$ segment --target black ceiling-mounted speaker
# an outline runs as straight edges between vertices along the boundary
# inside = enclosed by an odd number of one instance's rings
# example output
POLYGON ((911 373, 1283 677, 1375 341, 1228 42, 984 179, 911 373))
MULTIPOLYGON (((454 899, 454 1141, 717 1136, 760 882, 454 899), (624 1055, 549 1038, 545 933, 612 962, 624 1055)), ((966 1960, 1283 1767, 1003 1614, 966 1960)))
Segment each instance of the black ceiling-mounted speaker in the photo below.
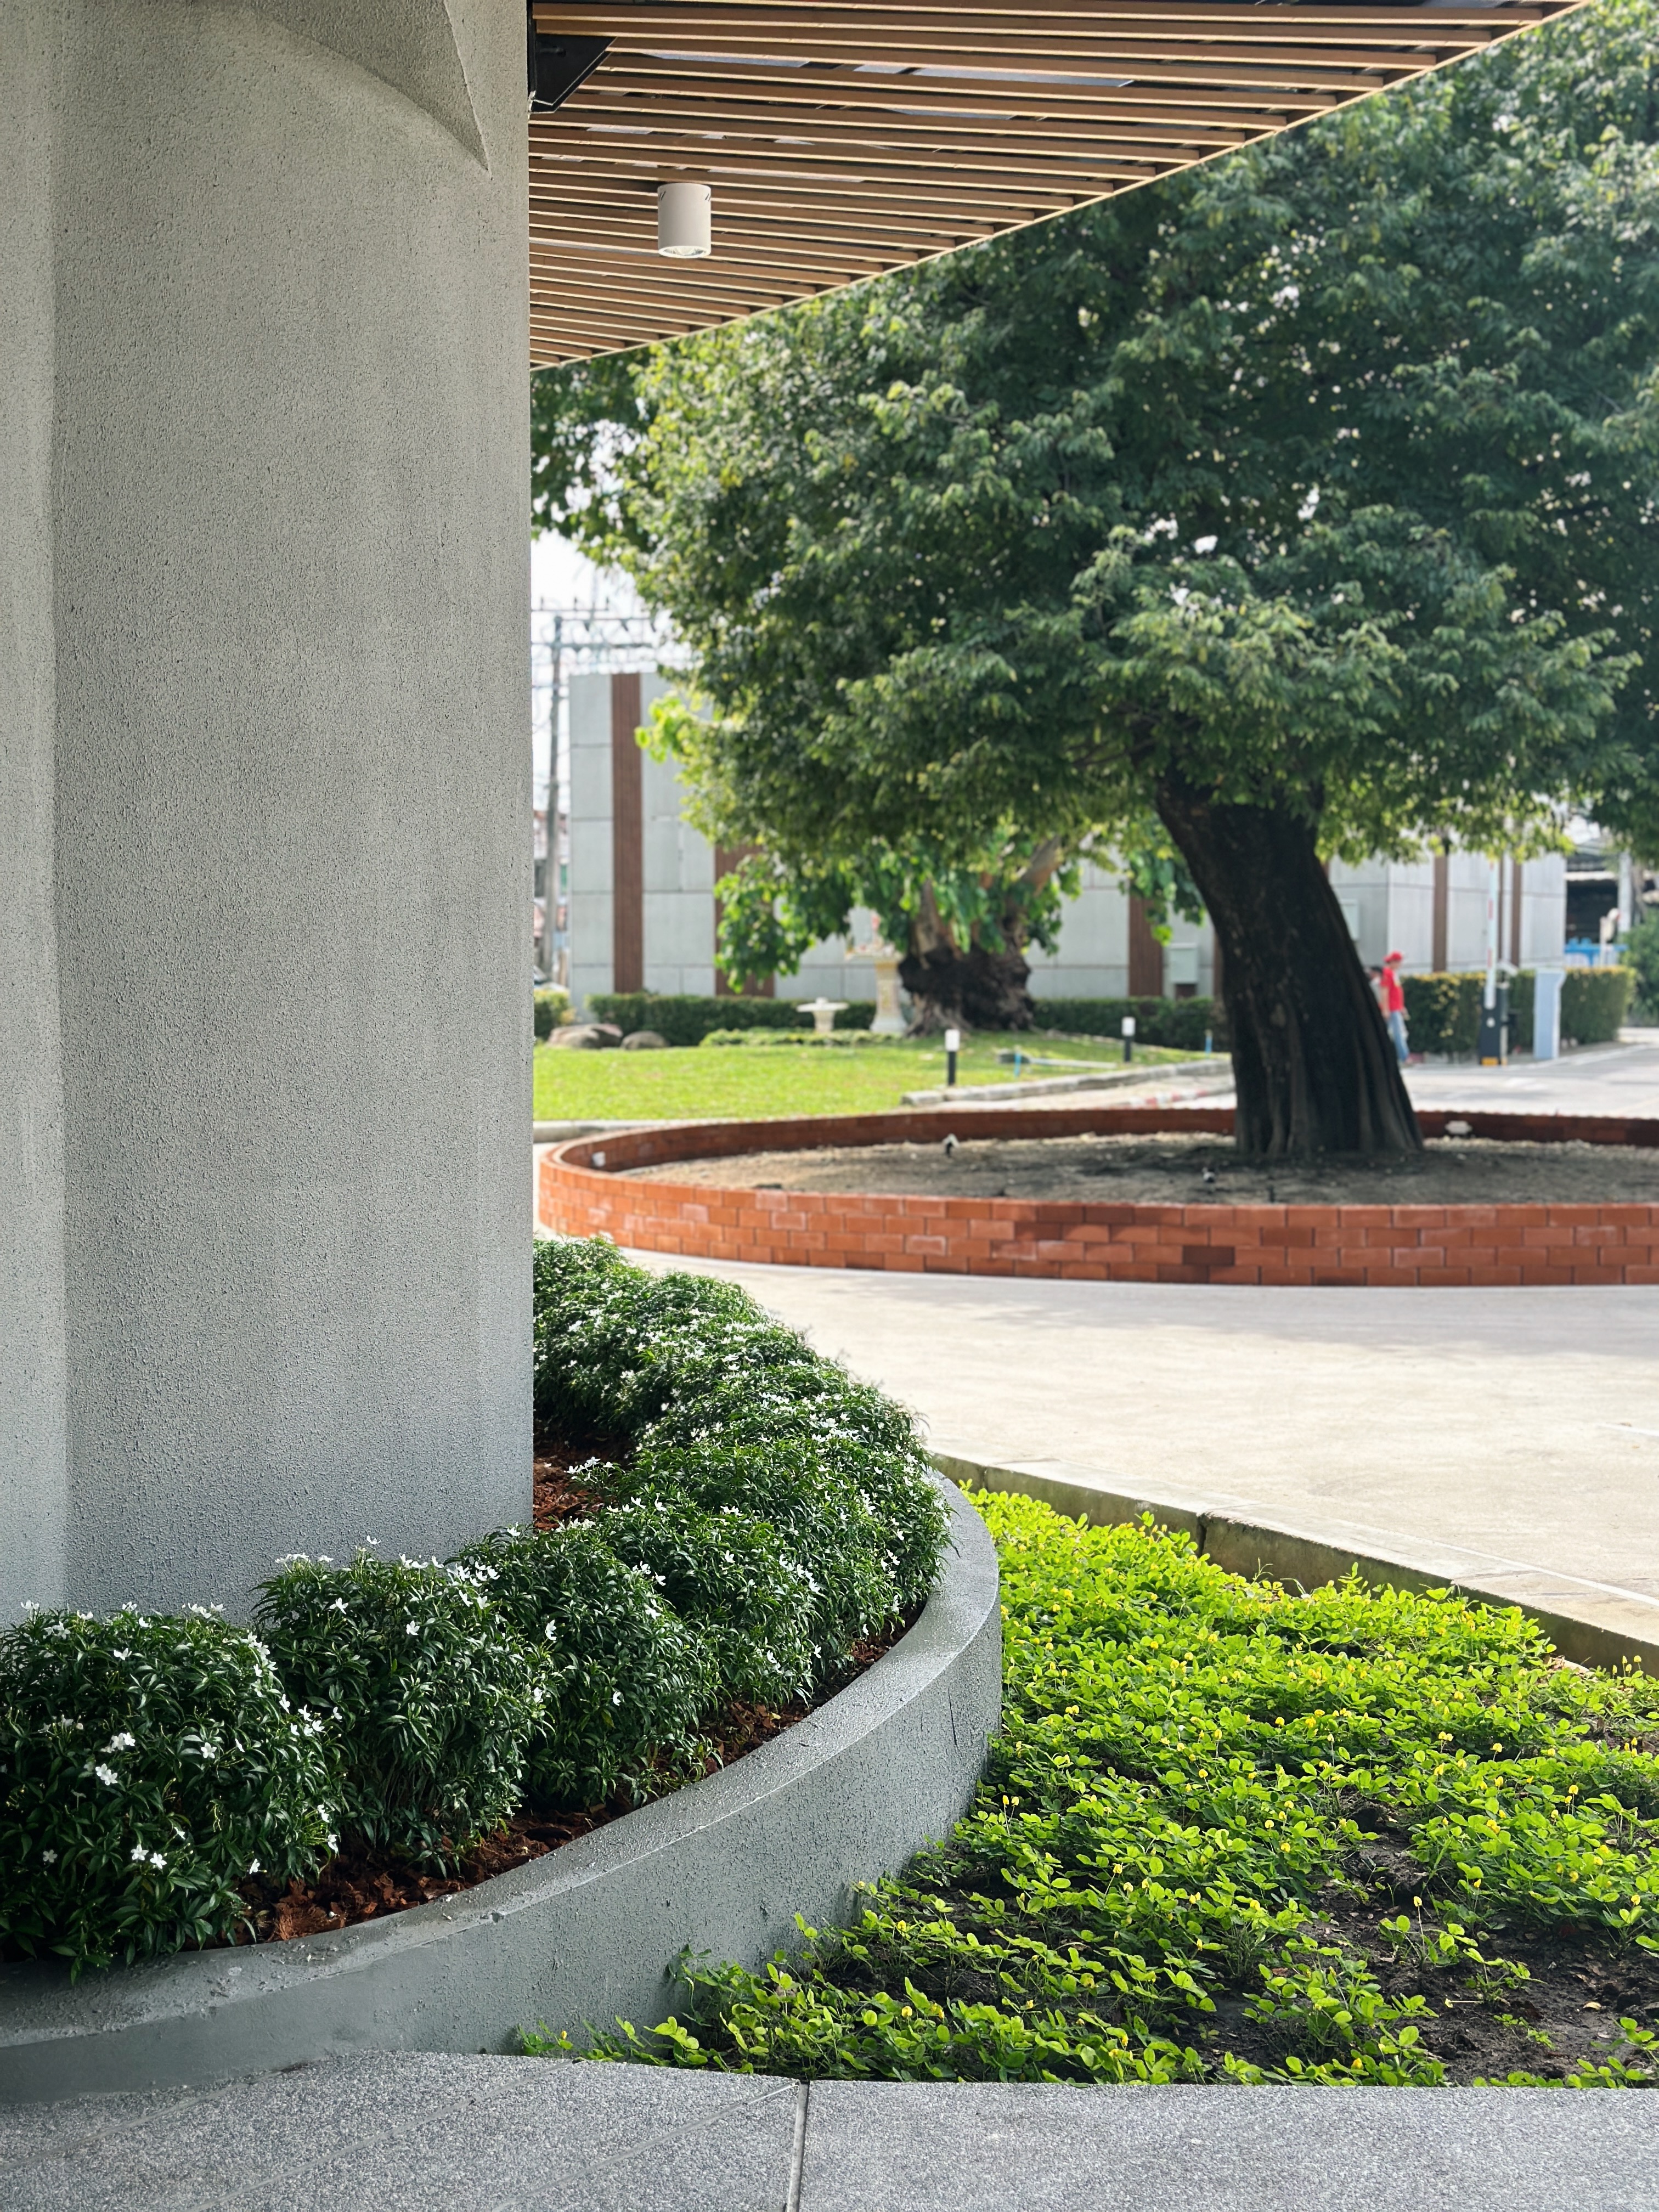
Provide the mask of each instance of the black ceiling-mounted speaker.
POLYGON ((528 96, 531 113, 549 112, 557 109, 586 80, 609 49, 609 39, 568 37, 538 30, 533 5, 526 6, 528 96))

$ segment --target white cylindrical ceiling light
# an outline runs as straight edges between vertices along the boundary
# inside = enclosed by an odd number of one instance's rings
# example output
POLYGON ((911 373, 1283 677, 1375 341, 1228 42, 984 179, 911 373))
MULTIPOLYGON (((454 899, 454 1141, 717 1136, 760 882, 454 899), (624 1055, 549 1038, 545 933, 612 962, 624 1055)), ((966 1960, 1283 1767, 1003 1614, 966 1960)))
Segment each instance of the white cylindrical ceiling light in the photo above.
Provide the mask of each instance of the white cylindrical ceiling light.
POLYGON ((712 189, 708 184, 676 181, 661 184, 658 191, 658 251, 669 258, 708 258, 712 250, 712 189))

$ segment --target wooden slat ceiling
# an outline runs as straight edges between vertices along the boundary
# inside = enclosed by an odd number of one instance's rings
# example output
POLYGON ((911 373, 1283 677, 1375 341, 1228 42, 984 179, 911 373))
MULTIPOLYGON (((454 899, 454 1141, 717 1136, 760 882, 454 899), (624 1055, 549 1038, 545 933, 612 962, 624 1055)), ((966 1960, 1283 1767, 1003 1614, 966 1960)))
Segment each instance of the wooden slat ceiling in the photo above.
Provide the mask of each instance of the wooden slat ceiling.
POLYGON ((1112 0, 1032 11, 876 4, 878 0, 738 0, 726 5, 580 4, 580 0, 532 0, 538 34, 609 41, 602 60, 561 107, 531 115, 530 245, 532 361, 539 366, 653 342, 856 281, 1117 191, 1258 138, 1443 64, 1576 3, 1571 0, 1468 7, 1188 4, 1187 0, 1112 0), (679 178, 708 182, 714 195, 714 253, 704 260, 670 261, 655 252, 657 185, 679 178))

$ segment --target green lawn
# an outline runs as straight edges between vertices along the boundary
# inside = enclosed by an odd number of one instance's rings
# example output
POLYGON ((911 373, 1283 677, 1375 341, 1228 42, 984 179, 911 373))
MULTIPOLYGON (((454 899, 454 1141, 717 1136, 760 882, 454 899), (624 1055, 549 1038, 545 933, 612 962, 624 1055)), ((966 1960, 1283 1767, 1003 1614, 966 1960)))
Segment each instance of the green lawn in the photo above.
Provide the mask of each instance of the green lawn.
MULTIPOLYGON (((584 1052, 538 1048, 534 1054, 534 1115, 536 1120, 738 1118, 866 1112, 898 1107, 905 1091, 944 1084, 945 1055, 936 1040, 898 1041, 834 1048, 759 1046, 705 1047, 644 1053, 584 1052)), ((1014 1069, 996 1058, 998 1049, 1036 1050, 1049 1059, 1119 1064, 1121 1053, 1097 1043, 975 1034, 959 1057, 959 1081, 963 1087, 1013 1080, 1014 1069)), ((1138 1046, 1135 1059, 1152 1066, 1192 1058, 1174 1051, 1138 1046)), ((1046 1066, 1029 1073, 1048 1077, 1065 1071, 1046 1066)))

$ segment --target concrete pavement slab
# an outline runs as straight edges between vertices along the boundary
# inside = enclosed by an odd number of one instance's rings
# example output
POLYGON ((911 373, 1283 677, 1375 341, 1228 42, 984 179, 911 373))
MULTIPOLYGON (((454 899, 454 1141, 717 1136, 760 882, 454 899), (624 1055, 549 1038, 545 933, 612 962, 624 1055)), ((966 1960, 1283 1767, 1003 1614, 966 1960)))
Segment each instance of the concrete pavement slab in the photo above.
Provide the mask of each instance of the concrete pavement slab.
POLYGON ((532 2060, 377 2052, 235 2081, 210 2091, 173 2090, 0 2111, 0 2202, 9 2212, 780 2212, 788 2198, 796 2149, 798 2091, 791 2081, 532 2060))
POLYGON ((1659 1636, 1659 1287, 1381 1290, 1120 1285, 893 1275, 642 1258, 655 1268, 687 1265, 738 1281, 823 1350, 920 1411, 936 1449, 1006 1465, 1041 1465, 1111 1491, 1189 1496, 1243 1521, 1352 1532, 1364 1551, 1468 1555, 1461 1575, 1499 1584, 1522 1601, 1645 1637, 1659 1636))
POLYGON ((1627 2092, 1184 2087, 1075 2088, 999 2084, 926 2085, 816 2082, 810 2092, 799 2212, 1653 2212, 1659 2201, 1659 2099, 1627 2092))

